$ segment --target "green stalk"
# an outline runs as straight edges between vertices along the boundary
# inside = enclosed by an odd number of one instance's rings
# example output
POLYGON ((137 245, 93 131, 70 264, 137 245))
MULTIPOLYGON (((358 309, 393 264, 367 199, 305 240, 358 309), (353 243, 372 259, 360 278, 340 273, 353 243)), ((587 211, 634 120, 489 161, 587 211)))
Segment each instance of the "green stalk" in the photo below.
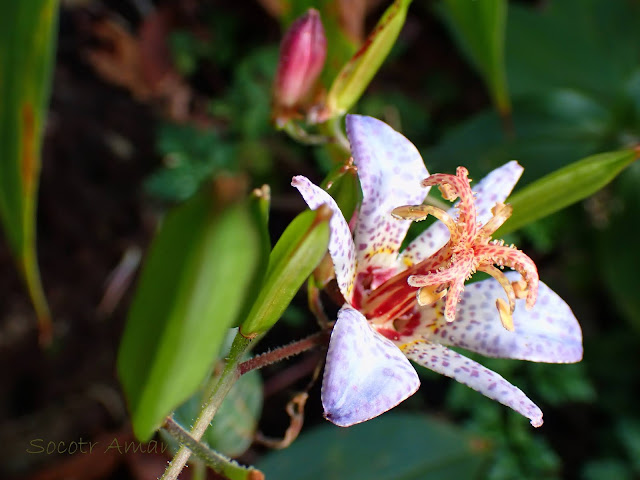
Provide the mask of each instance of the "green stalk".
MULTIPOLYGON (((255 338, 246 338, 239 331, 231 347, 227 362, 220 378, 207 401, 203 405, 203 407, 190 433, 190 435, 196 442, 200 440, 214 417, 222 402, 232 387, 240 376, 240 372, 238 366, 242 358, 249 348, 255 338)), ((161 480, 177 480, 178 476, 186 464, 192 453, 190 449, 183 445, 176 454, 161 478, 161 480)))

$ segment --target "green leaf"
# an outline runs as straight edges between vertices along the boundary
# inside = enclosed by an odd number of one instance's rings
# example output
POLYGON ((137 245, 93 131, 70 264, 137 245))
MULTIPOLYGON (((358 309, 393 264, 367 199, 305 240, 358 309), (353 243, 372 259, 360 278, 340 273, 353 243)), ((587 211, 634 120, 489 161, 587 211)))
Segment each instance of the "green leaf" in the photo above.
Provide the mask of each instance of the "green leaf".
POLYGON ((37 263, 35 223, 37 194, 41 164, 40 154, 51 84, 57 25, 58 4, 56 0, 22 0, 18 2, 3 2, 0 18, 0 118, 0 216, 8 242, 18 262, 38 317, 41 341, 48 342, 51 334, 50 315, 42 287, 37 263))
POLYGON ((343 67, 338 75, 334 80, 327 97, 327 107, 334 116, 344 114, 357 102, 386 58, 395 42, 404 24, 408 8, 412 0, 396 0, 384 13, 373 31, 363 45, 343 67))
POLYGON ((548 175, 520 190, 510 197, 508 201, 513 207, 513 214, 501 228, 496 232, 495 236, 500 237, 538 219, 545 217, 593 194, 605 186, 612 180, 626 167, 636 160, 640 154, 639 150, 628 149, 614 152, 603 153, 591 156, 571 164, 548 175))
POLYGON ((327 424, 303 435, 287 449, 269 454, 257 465, 267 478, 307 480, 325 479, 340 480, 361 480, 374 478, 378 480, 466 479, 477 478, 483 459, 487 453, 487 444, 480 439, 470 437, 454 427, 425 416, 401 414, 392 412, 359 425, 343 429, 327 424))
POLYGON ((327 176, 320 186, 327 191, 335 200, 343 215, 347 219, 351 218, 361 200, 362 196, 356 168, 348 164, 342 163, 341 165, 337 165, 327 176))
POLYGON ((487 85, 497 109, 503 114, 508 114, 511 110, 507 84, 504 49, 505 49, 505 34, 507 10, 507 0, 483 0, 479 1, 461 0, 444 0, 439 9, 453 33, 460 47, 473 65, 478 71, 487 85))
POLYGON ((327 208, 321 207, 314 211, 307 210, 296 217, 286 229, 272 251, 269 260, 269 266, 263 282, 263 286, 254 303, 251 311, 241 326, 242 335, 251 336, 266 332, 281 316, 306 278, 311 274, 326 252, 329 239, 329 220, 332 212, 327 208))
POLYGON ((246 303, 261 262, 262 236, 248 202, 242 201, 224 205, 216 199, 208 185, 200 193, 168 214, 148 253, 129 315, 118 357, 118 371, 128 403, 136 436, 143 441, 151 437, 166 415, 190 396, 200 385, 217 356, 228 328, 236 322, 238 315, 246 303))

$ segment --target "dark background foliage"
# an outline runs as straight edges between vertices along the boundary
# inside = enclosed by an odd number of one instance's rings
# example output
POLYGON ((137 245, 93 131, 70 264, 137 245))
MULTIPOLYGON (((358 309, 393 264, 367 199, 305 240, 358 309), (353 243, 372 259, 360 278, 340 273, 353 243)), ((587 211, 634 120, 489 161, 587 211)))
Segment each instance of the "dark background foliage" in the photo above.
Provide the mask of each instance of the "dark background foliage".
MULTIPOLYGON (((93 456, 28 453, 31 441, 97 441, 103 450, 115 440, 134 441, 113 364, 132 291, 127 275, 119 293, 106 295, 114 285, 112 273, 125 257, 134 263, 153 236, 161 211, 191 196, 203 180, 227 171, 245 174, 252 186, 269 183, 273 196, 269 231, 274 241, 304 205, 289 185, 291 176, 302 173, 319 182, 333 164, 322 149, 296 145, 270 124, 271 83, 277 60, 280 24, 266 12, 271 2, 194 1, 71 1, 62 3, 52 98, 45 139, 38 214, 38 249, 43 281, 54 318, 56 341, 49 351, 38 348, 33 314, 6 243, 0 241, 0 360, 5 367, 0 372, 0 464, 4 478, 157 478, 167 459, 159 455, 110 452, 93 456)), ((640 476, 640 412, 637 407, 640 318, 638 235, 640 168, 634 164, 611 185, 587 200, 527 227, 509 237, 537 261, 543 279, 567 300, 584 328, 585 361, 576 365, 548 365, 483 359, 483 363, 525 390, 545 411, 545 426, 536 431, 515 413, 450 380, 423 372, 423 388, 395 413, 347 431, 339 431, 322 420, 318 385, 311 389, 303 433, 290 449, 274 453, 254 443, 239 459, 259 465, 273 478, 324 478, 327 464, 354 478, 380 478, 467 478, 514 479, 536 478, 629 479, 640 476), (393 466, 389 473, 371 461, 372 451, 393 466), (446 470, 459 462, 467 470, 446 470)), ((590 154, 637 144, 640 132, 640 33, 637 1, 569 0, 548 2, 511 1, 507 26, 507 72, 513 107, 513 133, 505 134, 482 82, 456 44, 434 1, 413 3, 396 47, 354 111, 378 117, 400 130, 420 148, 430 171, 450 171, 465 164, 475 179, 513 157, 525 167, 524 184, 590 154)), ((310 355, 263 371, 265 401, 258 428, 269 435, 280 436, 289 422, 283 408, 293 391, 305 386, 318 356, 310 355)), ((258 349, 281 345, 316 330, 301 294, 258 349)), ((354 2, 364 6, 355 15, 353 32, 370 29, 385 8, 384 2, 354 2)))

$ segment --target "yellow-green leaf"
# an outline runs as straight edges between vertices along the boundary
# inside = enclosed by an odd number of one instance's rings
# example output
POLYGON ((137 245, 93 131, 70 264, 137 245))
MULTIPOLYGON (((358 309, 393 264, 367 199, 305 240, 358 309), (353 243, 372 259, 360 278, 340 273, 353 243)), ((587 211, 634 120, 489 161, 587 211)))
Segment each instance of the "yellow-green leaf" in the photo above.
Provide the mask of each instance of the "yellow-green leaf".
POLYGON ((329 220, 332 212, 325 205, 314 211, 306 211, 297 216, 286 229, 270 254, 269 265, 260 291, 247 318, 241 325, 241 332, 246 336, 255 335, 266 332, 280 317, 293 298, 295 294, 326 253, 329 239, 329 220))
POLYGON ((386 58, 395 42, 404 24, 408 8, 412 0, 396 0, 384 13, 373 31, 366 40, 364 44, 343 67, 330 88, 327 99, 327 106, 332 116, 344 114, 357 102, 386 58))

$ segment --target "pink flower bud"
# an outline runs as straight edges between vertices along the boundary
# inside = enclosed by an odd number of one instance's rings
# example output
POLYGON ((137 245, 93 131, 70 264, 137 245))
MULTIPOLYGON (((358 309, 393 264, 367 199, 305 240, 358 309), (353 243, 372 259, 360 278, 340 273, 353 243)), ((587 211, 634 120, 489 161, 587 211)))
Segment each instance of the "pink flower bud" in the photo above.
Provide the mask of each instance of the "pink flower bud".
POLYGON ((306 14, 294 21, 286 33, 281 43, 280 56, 275 82, 274 97, 278 106, 288 108, 297 104, 307 96, 314 85, 323 68, 326 56, 327 43, 319 12, 315 9, 309 9, 306 14))

